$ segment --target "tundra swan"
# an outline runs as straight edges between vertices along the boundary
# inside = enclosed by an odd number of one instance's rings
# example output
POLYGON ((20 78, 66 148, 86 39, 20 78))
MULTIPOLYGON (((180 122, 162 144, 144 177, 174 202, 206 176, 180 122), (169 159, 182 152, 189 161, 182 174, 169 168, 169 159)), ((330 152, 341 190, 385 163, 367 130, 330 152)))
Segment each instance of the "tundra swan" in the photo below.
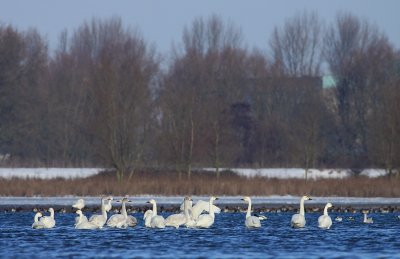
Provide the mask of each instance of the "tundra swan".
POLYGON ((95 229, 100 228, 99 226, 91 222, 85 221, 84 220, 84 216, 81 210, 77 210, 76 213, 77 215, 78 213, 79 217, 77 224, 75 226, 76 229, 95 229))
MULTIPOLYGON (((179 226, 185 224, 187 220, 186 219, 185 213, 179 213, 177 214, 173 214, 169 216, 165 219, 165 226, 169 226, 177 228, 179 228, 179 226)), ((189 199, 190 198, 186 197, 184 199, 184 205, 187 198, 189 199)))
POLYGON ((45 228, 42 222, 39 221, 39 218, 43 216, 42 215, 41 212, 37 212, 34 217, 34 223, 32 224, 32 228, 38 229, 43 228, 45 228))
POLYGON ((110 197, 102 197, 101 202, 101 210, 102 214, 100 215, 92 215, 88 221, 96 225, 100 228, 102 228, 107 221, 107 213, 105 205, 105 202, 110 200, 110 197))
MULTIPOLYGON (((72 207, 78 209, 78 210, 82 210, 85 206, 85 203, 83 199, 79 199, 75 202, 76 203, 72 205, 72 207)), ((75 226, 78 222, 80 217, 78 216, 76 217, 75 218, 75 226)), ((82 221, 88 221, 88 220, 86 216, 83 216, 82 221)))
POLYGON ((116 202, 121 202, 122 204, 121 214, 115 214, 109 218, 107 222, 107 226, 112 227, 121 228, 125 228, 129 226, 135 226, 137 223, 137 219, 132 216, 128 215, 126 209, 126 203, 131 202, 127 197, 125 197, 121 200, 120 200, 116 202))
POLYGON ((330 216, 328 214, 328 208, 332 208, 334 206, 330 203, 327 203, 324 209, 324 213, 318 219, 318 224, 319 228, 327 229, 331 229, 330 228, 332 224, 332 220, 330 216))
POLYGON ((157 214, 157 207, 156 202, 153 198, 146 203, 149 203, 153 205, 151 217, 150 224, 149 224, 151 228, 165 228, 165 220, 162 216, 158 215, 157 214))
MULTIPOLYGON (((200 200, 196 202, 196 203, 193 207, 192 202, 193 204, 192 200, 191 200, 188 205, 189 205, 189 212, 193 220, 197 220, 203 211, 209 212, 210 206, 209 207, 209 202, 207 201, 200 200)), ((220 213, 221 211, 222 210, 218 207, 214 205, 212 205, 214 213, 220 213)), ((180 208, 182 212, 183 210, 184 212, 184 203, 182 203, 180 208)))
POLYGON ((373 219, 371 217, 367 217, 367 213, 365 212, 364 211, 364 216, 363 223, 370 224, 374 223, 373 222, 373 219))
POLYGON ((189 210, 191 206, 192 202, 192 199, 189 197, 185 197, 184 202, 184 207, 185 223, 184 223, 186 227, 191 228, 196 226, 196 221, 192 219, 192 217, 190 215, 189 210))
POLYGON ((145 226, 147 227, 151 227, 150 222, 151 224, 151 220, 153 213, 153 211, 151 210, 147 210, 144 214, 143 218, 145 222, 145 226))
POLYGON ((54 217, 54 210, 53 208, 49 208, 50 216, 45 216, 41 217, 39 221, 43 224, 43 228, 52 228, 54 227, 56 223, 54 217))
POLYGON ((204 214, 200 215, 196 221, 196 227, 203 228, 207 228, 213 225, 215 217, 213 205, 213 201, 216 200, 218 200, 218 198, 214 196, 211 196, 209 202, 209 214, 204 214))
POLYGON ((246 196, 241 199, 242 200, 249 204, 248 205, 247 214, 246 212, 245 226, 248 228, 257 228, 261 227, 261 223, 259 217, 253 216, 251 216, 251 207, 252 203, 251 202, 251 198, 247 196, 246 196))
POLYGON ((294 228, 302 228, 305 226, 306 222, 305 218, 304 201, 307 200, 312 200, 311 198, 307 196, 303 196, 300 201, 300 210, 299 214, 294 214, 291 219, 291 226, 294 228))

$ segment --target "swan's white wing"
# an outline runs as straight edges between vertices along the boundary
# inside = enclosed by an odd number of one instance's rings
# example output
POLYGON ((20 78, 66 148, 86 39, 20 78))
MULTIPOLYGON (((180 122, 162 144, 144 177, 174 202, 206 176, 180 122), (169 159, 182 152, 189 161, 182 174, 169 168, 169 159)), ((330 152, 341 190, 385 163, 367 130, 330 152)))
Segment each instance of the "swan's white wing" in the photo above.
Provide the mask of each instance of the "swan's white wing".
MULTIPOLYGON (((80 223, 86 222, 89 220, 87 218, 84 214, 82 217, 82 222, 80 223)), ((77 225, 79 221, 79 217, 80 218, 78 215, 76 218, 75 216, 75 225, 77 225)))
POLYGON ((90 223, 94 224, 99 227, 103 227, 106 222, 106 218, 101 215, 92 215, 89 220, 90 223))
POLYGON ((211 226, 214 222, 214 218, 212 217, 208 214, 201 214, 196 222, 196 227, 207 228, 211 226))
POLYGON ((305 218, 305 217, 299 214, 294 214, 292 217, 291 222, 291 226, 295 228, 300 228, 304 227, 306 223, 305 218))
POLYGON ((38 222, 34 222, 32 225, 32 228, 37 229, 46 228, 46 226, 40 221, 36 221, 38 222))
POLYGON ((145 221, 145 226, 147 227, 151 227, 151 225, 150 225, 153 213, 152 210, 147 210, 144 214, 143 218, 145 221))
POLYGON ((110 200, 106 200, 104 204, 104 206, 107 212, 109 212, 112 208, 112 201, 110 200))
POLYGON ((254 227, 259 228, 257 227, 261 227, 261 223, 259 218, 255 216, 251 216, 247 218, 246 217, 245 223, 246 227, 250 228, 254 227))
MULTIPOLYGON (((203 201, 204 200, 199 200, 192 208, 192 215, 193 219, 197 219, 202 212, 205 211, 209 212, 209 202, 203 201)), ((214 205, 213 206, 214 213, 220 213, 221 211, 222 210, 218 207, 214 205)))
POLYGON ((125 217, 123 215, 119 214, 114 214, 109 218, 107 222, 107 226, 112 227, 122 227, 125 222, 127 226, 127 221, 125 217))
POLYGON ((41 217, 39 221, 47 228, 53 228, 55 225, 55 220, 49 216, 43 216, 45 217, 41 217))
POLYGON ((92 223, 87 221, 88 222, 84 222, 79 224, 74 227, 77 229, 96 229, 100 227, 92 223))
POLYGON ((173 214, 169 216, 165 219, 165 225, 168 226, 179 227, 181 225, 185 224, 186 220, 185 215, 182 213, 178 214, 173 214))
MULTIPOLYGON (((193 204, 192 200, 190 200, 189 203, 189 213, 191 211, 193 204)), ((180 206, 180 211, 182 211, 183 213, 184 209, 184 202, 182 202, 180 206)))
POLYGON ((165 228, 165 220, 162 216, 158 215, 156 216, 155 216, 151 218, 151 222, 150 224, 152 228, 165 228))
POLYGON ((331 227, 332 223, 331 217, 327 215, 323 215, 318 218, 318 225, 320 228, 324 228, 329 229, 331 227))
POLYGON ((137 220, 134 216, 128 215, 127 222, 128 226, 131 226, 132 227, 137 225, 137 220))

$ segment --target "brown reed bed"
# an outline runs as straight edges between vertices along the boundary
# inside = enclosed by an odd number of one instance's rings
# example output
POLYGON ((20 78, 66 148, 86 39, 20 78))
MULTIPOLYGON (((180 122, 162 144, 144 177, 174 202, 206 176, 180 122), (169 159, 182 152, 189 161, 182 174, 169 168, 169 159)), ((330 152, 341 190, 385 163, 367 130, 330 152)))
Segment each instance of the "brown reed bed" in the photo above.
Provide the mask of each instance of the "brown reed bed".
POLYGON ((110 194, 118 196, 147 194, 171 196, 176 195, 248 195, 253 196, 276 195, 299 195, 308 194, 314 196, 336 196, 359 197, 400 197, 400 179, 389 177, 383 177, 372 179, 364 177, 353 177, 346 179, 327 179, 313 180, 289 179, 285 180, 279 179, 271 179, 258 177, 252 178, 241 177, 232 173, 224 172, 218 179, 214 174, 207 172, 194 172, 189 180, 185 175, 180 178, 178 173, 169 171, 142 171, 135 174, 130 180, 127 176, 123 181, 118 182, 114 172, 105 172, 89 178, 75 179, 52 179, 48 180, 38 179, 20 179, 16 178, 8 179, 0 178, 0 196, 64 196, 68 195, 89 196, 96 196, 106 194, 110 194))

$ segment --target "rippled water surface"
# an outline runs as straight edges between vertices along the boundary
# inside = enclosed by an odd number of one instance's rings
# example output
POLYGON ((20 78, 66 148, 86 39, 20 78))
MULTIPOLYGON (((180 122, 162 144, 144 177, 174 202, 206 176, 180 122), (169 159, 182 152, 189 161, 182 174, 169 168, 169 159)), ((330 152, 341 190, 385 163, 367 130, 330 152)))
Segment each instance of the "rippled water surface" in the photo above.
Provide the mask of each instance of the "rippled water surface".
MULTIPOLYGON (((0 223, 1 229, 0 240, 1 244, 0 257, 85 257, 108 258, 112 257, 145 258, 183 258, 192 257, 227 258, 274 258, 278 257, 291 258, 353 258, 400 257, 400 243, 398 239, 400 221, 395 213, 379 214, 369 214, 374 220, 374 224, 362 224, 362 214, 340 214, 343 218, 343 222, 334 222, 331 230, 321 230, 317 226, 318 213, 306 213, 307 225, 305 229, 294 229, 290 228, 291 213, 265 213, 268 219, 262 222, 262 228, 249 230, 244 227, 244 213, 223 213, 216 215, 216 223, 209 229, 166 228, 161 230, 144 228, 142 219, 143 214, 139 213, 133 215, 139 219, 139 225, 134 228, 124 229, 116 229, 104 228, 100 230, 76 230, 73 226, 75 214, 56 214, 56 228, 48 230, 35 230, 31 229, 34 213, 21 212, 0 214, 0 223), (354 221, 347 220, 349 216, 354 217, 354 221)), ((331 213, 332 218, 337 217, 338 213, 331 213)))

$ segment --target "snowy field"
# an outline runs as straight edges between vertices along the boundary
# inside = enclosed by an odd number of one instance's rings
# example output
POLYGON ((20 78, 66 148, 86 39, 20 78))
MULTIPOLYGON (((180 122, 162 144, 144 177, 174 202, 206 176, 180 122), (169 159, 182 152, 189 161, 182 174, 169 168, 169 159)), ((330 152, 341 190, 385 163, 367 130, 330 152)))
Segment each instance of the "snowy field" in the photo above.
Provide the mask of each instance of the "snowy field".
MULTIPOLYGON (((9 179, 13 177, 22 178, 50 179, 57 178, 71 179, 72 178, 86 178, 97 174, 104 169, 101 168, 0 168, 0 177, 9 179)), ((285 168, 263 169, 257 169, 235 168, 230 169, 226 168, 222 168, 221 170, 229 170, 240 176, 251 177, 260 177, 284 179, 296 178, 300 179, 304 179, 304 169, 298 168, 285 168)), ((328 178, 341 179, 349 177, 353 175, 351 170, 347 169, 325 169, 321 170, 315 169, 310 169, 308 173, 308 179, 328 178)), ((385 169, 365 169, 360 174, 360 175, 372 178, 386 175, 385 169)), ((215 171, 215 168, 205 168, 202 170, 211 171, 215 171)))

